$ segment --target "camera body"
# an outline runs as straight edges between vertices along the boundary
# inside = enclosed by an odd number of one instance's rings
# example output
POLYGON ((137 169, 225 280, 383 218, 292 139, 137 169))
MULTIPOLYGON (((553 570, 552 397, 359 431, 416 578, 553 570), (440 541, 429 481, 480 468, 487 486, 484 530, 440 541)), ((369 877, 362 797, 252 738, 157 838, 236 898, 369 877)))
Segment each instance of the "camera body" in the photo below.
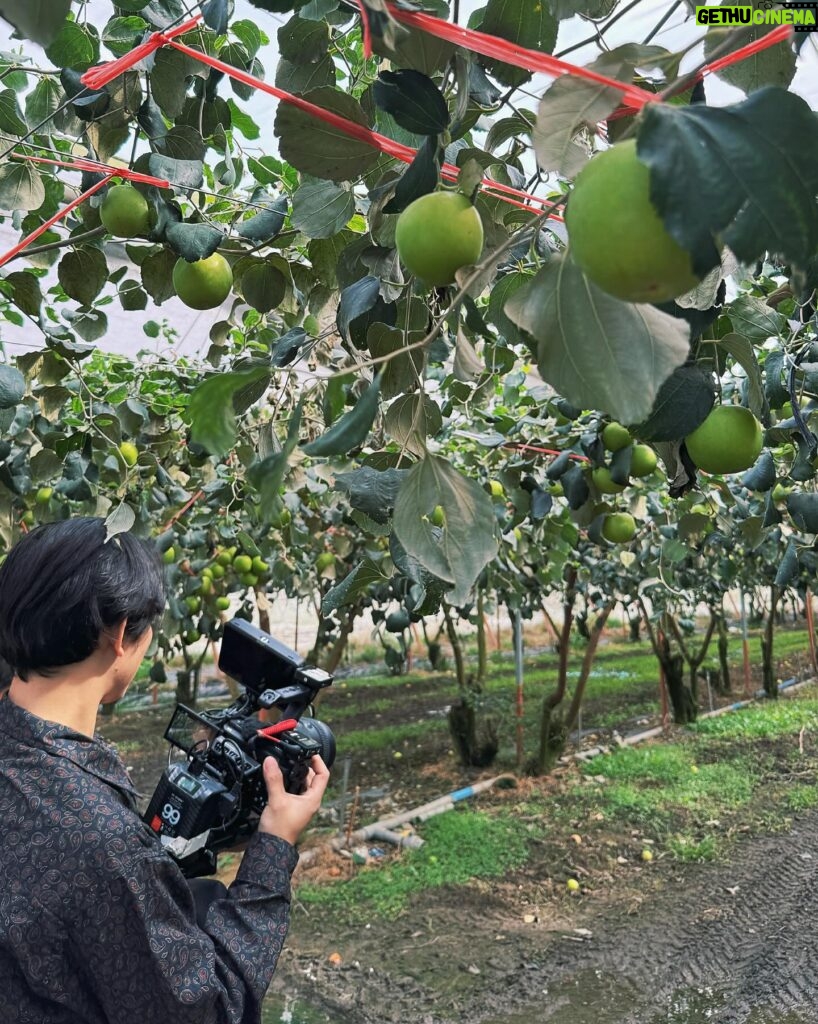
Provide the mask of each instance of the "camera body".
POLYGON ((329 767, 335 759, 335 738, 327 725, 315 718, 303 717, 320 690, 332 684, 332 676, 320 669, 309 667, 296 652, 245 620, 235 619, 225 625, 218 668, 241 684, 245 692, 227 708, 197 712, 178 704, 164 734, 171 747, 182 751, 186 758, 169 764, 149 803, 144 819, 188 878, 215 872, 218 851, 253 833, 268 798, 261 765, 268 755, 277 758, 287 792, 300 793, 304 788, 311 758, 317 753, 329 767), (279 708, 281 719, 270 726, 257 719, 258 710, 279 708))

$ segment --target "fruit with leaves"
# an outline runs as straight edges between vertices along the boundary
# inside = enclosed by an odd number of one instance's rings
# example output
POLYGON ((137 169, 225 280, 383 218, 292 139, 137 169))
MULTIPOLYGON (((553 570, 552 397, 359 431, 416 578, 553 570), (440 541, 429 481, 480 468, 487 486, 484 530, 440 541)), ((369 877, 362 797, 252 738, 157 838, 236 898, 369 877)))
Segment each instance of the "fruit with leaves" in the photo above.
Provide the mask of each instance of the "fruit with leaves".
POLYGON ((438 191, 420 197, 410 204, 398 217, 395 234, 395 242, 398 254, 405 268, 428 285, 438 287, 453 283, 457 269, 477 262, 482 252, 484 237, 482 222, 479 213, 466 196, 458 192, 438 191))
POLYGON ((632 438, 630 433, 627 428, 617 422, 612 421, 603 428, 601 436, 605 448, 610 451, 615 452, 625 448, 631 443, 632 438))
POLYGON ((109 188, 99 209, 100 221, 107 231, 116 237, 131 238, 147 235, 151 229, 151 213, 149 204, 144 195, 130 184, 122 184, 109 188))
POLYGON ((630 513, 619 512, 606 515, 602 529, 602 533, 605 539, 612 543, 629 543, 636 534, 636 523, 634 518, 630 513))
POLYGON ((314 563, 315 567, 319 573, 324 571, 335 563, 335 557, 333 553, 325 550, 318 555, 314 563))
POLYGON ((139 452, 136 446, 132 442, 124 441, 119 446, 119 451, 122 458, 126 465, 131 468, 136 464, 139 452))
POLYGON ((649 168, 638 158, 636 140, 632 139, 617 144, 594 157, 578 174, 566 208, 566 223, 571 254, 574 260, 592 282, 608 293, 627 302, 644 303, 664 302, 691 290, 700 282, 692 268, 690 253, 679 245, 666 229, 650 197, 651 185, 649 168))
POLYGON ((44 486, 39 488, 36 493, 35 498, 36 503, 42 505, 47 505, 50 501, 53 495, 53 487, 44 486))
POLYGON ((685 438, 685 445, 691 460, 697 468, 707 473, 728 474, 747 470, 754 464, 763 447, 764 434, 762 426, 750 410, 741 406, 721 405, 714 408, 700 426, 685 438))
POLYGON ((437 527, 443 527, 445 523, 445 511, 441 505, 436 505, 430 517, 430 520, 433 525, 437 527))
POLYGON ((169 565, 174 563, 176 559, 176 553, 175 549, 173 545, 171 545, 163 552, 162 556, 162 560, 164 564, 169 565))
POLYGON ((173 284, 177 295, 183 303, 193 309, 204 310, 215 308, 221 305, 230 293, 233 283, 233 274, 229 262, 219 253, 214 253, 208 257, 194 262, 188 262, 181 257, 176 263, 173 272, 173 284))
POLYGON ((603 466, 594 468, 591 475, 594 484, 599 492, 605 494, 613 494, 622 492, 625 488, 625 486, 614 481, 608 468, 603 466))
POLYGON ((631 455, 630 476, 640 478, 648 476, 655 471, 658 463, 658 458, 655 450, 648 445, 642 444, 635 444, 631 455))
POLYGON ((239 554, 234 557, 232 563, 233 568, 237 574, 241 575, 252 572, 253 566, 253 559, 249 556, 245 554, 239 554))

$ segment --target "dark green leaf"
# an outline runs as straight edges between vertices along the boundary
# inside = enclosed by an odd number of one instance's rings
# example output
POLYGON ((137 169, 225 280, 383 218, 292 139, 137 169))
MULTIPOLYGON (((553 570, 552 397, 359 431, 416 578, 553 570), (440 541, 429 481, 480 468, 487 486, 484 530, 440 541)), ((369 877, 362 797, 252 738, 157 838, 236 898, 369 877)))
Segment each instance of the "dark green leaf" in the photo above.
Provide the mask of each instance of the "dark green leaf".
POLYGON ((680 441, 698 427, 707 417, 715 402, 715 391, 712 376, 695 366, 684 366, 675 370, 661 386, 649 416, 644 422, 629 429, 642 440, 656 442, 680 441))
POLYGON ((105 255, 100 249, 89 247, 80 247, 63 255, 58 265, 58 279, 65 293, 83 305, 90 305, 100 292, 108 280, 109 271, 105 255))
POLYGON ((99 40, 86 29, 75 22, 65 21, 56 36, 46 49, 46 55, 55 67, 85 70, 99 59, 99 40))
POLYGON ((176 295, 172 277, 177 258, 176 254, 167 248, 163 248, 157 252, 150 255, 143 261, 140 268, 143 287, 157 305, 176 295))
POLYGON ((786 500, 787 510, 796 526, 801 530, 814 534, 818 534, 818 494, 812 493, 798 493, 789 495, 786 500))
POLYGON ((52 76, 43 76, 26 97, 25 105, 26 121, 31 128, 42 124, 44 130, 49 131, 49 119, 53 116, 63 99, 63 95, 58 82, 52 76))
MULTIPOLYGON (((716 73, 719 78, 744 92, 749 93, 765 86, 776 86, 786 89, 793 80, 796 69, 796 55, 789 40, 785 40, 720 69, 716 73)), ((724 51, 724 43, 732 29, 712 29, 707 32, 704 42, 704 58, 709 61, 714 50, 718 47, 720 56, 763 38, 772 28, 765 25, 758 25, 743 34, 729 50, 724 51)), ((752 6, 758 9, 765 9, 763 0, 755 0, 752 6)))
POLYGON ((6 364, 0 364, 0 410, 15 408, 22 400, 25 394, 25 379, 20 371, 6 364))
POLYGON ((14 304, 23 312, 34 317, 38 317, 43 299, 38 278, 28 271, 17 271, 8 274, 3 280, 5 284, 11 286, 14 304))
POLYGON ((381 471, 366 466, 348 473, 338 474, 335 478, 335 483, 338 488, 347 493, 352 507, 361 512, 377 523, 384 524, 389 521, 401 485, 409 470, 388 469, 381 471))
POLYGON ((271 354, 271 365, 282 368, 292 362, 296 357, 307 339, 307 335, 303 328, 297 327, 287 332, 276 341, 271 354))
POLYGON ((117 58, 123 56, 135 47, 141 40, 149 26, 143 18, 137 16, 113 17, 105 26, 102 33, 102 41, 117 58))
POLYGON ((378 565, 369 558, 365 558, 348 573, 341 582, 330 589, 323 599, 321 606, 322 615, 327 616, 337 609, 349 603, 357 596, 367 593, 374 587, 387 582, 389 578, 378 565))
POLYGON ((505 304, 506 315, 537 342, 536 356, 541 376, 561 395, 578 406, 603 410, 623 423, 638 422, 649 414, 661 385, 687 357, 689 333, 685 324, 647 305, 636 305, 619 301, 594 286, 570 260, 557 257, 541 268, 531 282, 516 292, 505 304))
POLYGON ((222 35, 226 33, 229 21, 230 7, 228 0, 208 0, 202 7, 203 21, 208 27, 218 35, 222 35))
POLYGON ((753 467, 742 476, 741 484, 748 489, 761 492, 769 491, 774 485, 776 481, 776 469, 774 459, 769 451, 763 451, 759 458, 753 467))
POLYGON ((790 538, 775 577, 774 584, 777 587, 786 587, 794 581, 798 575, 799 569, 798 552, 798 548, 794 539, 790 538))
POLYGON ((44 47, 49 46, 54 40, 62 27, 69 12, 71 4, 70 0, 0 0, 0 16, 13 25, 23 39, 30 39, 44 47))
POLYGON ((279 29, 277 33, 280 56, 286 60, 298 64, 308 63, 313 64, 321 60, 327 52, 330 38, 329 26, 325 22, 305 19, 295 16, 279 29))
POLYGON ((206 380, 195 389, 190 398, 188 409, 191 426, 191 439, 214 455, 223 457, 232 448, 236 440, 236 416, 233 402, 234 394, 242 388, 270 376, 267 368, 261 367, 250 371, 219 374, 206 380))
POLYGON ((180 222, 170 225, 165 232, 165 238, 167 242, 176 253, 191 263, 208 257, 215 252, 224 239, 224 233, 214 225, 206 223, 193 224, 185 222, 180 222))
POLYGON ((148 162, 149 174, 169 181, 173 185, 196 188, 203 184, 203 163, 199 160, 180 160, 154 153, 150 157, 148 162))
POLYGON ((496 556, 498 544, 494 523, 496 522, 490 497, 476 481, 462 475, 445 458, 429 455, 410 470, 398 493, 393 517, 394 533, 407 553, 438 578, 452 585, 450 600, 456 606, 465 603, 474 584, 483 568, 496 556), (446 527, 442 530, 432 526, 428 519, 438 504, 444 508, 446 527))
POLYGON ((406 130, 421 135, 436 135, 446 130, 449 123, 449 113, 446 101, 436 84, 427 76, 417 71, 416 70, 381 71, 373 86, 373 96, 377 106, 391 115, 400 126, 406 130))
MULTIPOLYGON (((353 181, 371 167, 379 158, 378 150, 362 139, 351 136, 348 131, 331 125, 288 104, 282 103, 278 107, 275 119, 275 133, 280 142, 280 151, 283 158, 303 173, 336 181, 353 181)), ((354 98, 334 89, 320 88, 306 93, 304 98, 318 106, 334 112, 362 128, 367 128, 366 118, 360 105, 354 98)))
POLYGON ((257 260, 242 272, 239 285, 242 294, 246 302, 261 313, 267 313, 279 306, 285 296, 287 288, 287 281, 280 269, 271 263, 261 260, 257 260))
POLYGON ((601 85, 565 74, 558 78, 544 93, 538 109, 536 124, 533 133, 533 144, 539 166, 544 170, 554 171, 563 176, 573 178, 592 155, 588 126, 594 126, 605 118, 619 105, 622 94, 612 87, 601 85))
POLYGON ((355 201, 353 193, 349 188, 326 181, 312 181, 302 184, 293 194, 292 225, 310 238, 327 238, 336 234, 344 228, 355 212, 355 201))
POLYGON ((436 138, 429 137, 425 139, 418 149, 415 157, 394 186, 393 196, 384 207, 384 214, 399 214, 414 200, 435 190, 440 180, 439 146, 436 138))
MULTIPOLYGON (((528 0, 489 0, 484 10, 480 30, 490 35, 497 36, 524 47, 548 53, 552 52, 556 42, 558 25, 546 2, 533 4, 528 0)), ((505 85, 520 86, 531 78, 531 74, 515 66, 484 58, 480 60, 489 70, 491 75, 505 85)))
POLYGON ((667 229, 682 246, 690 251, 694 269, 702 275, 719 263, 719 252, 713 237, 718 236, 741 261, 749 262, 770 251, 803 267, 818 248, 818 134, 815 115, 800 97, 780 89, 764 88, 736 106, 716 108, 698 104, 682 107, 659 103, 647 104, 638 138, 638 156, 651 168, 651 199, 663 217, 667 229))
POLYGON ((286 196, 281 196, 271 202, 263 212, 258 213, 239 223, 237 233, 243 238, 257 242, 270 240, 279 233, 285 221, 288 208, 288 201, 286 196))
POLYGON ((353 408, 334 423, 331 428, 318 438, 302 446, 305 453, 310 456, 321 457, 336 455, 345 455, 361 445, 367 437, 378 410, 380 386, 380 379, 377 375, 353 408))
POLYGON ((19 210, 36 210, 41 206, 45 198, 45 187, 39 173, 31 163, 8 163, 0 167, 0 210, 14 211, 19 210))
POLYGON ((374 322, 386 323, 391 326, 395 321, 395 308, 393 303, 384 303, 380 295, 380 283, 378 278, 369 275, 344 289, 341 293, 336 316, 336 322, 342 338, 361 349, 366 343, 366 334, 370 324, 374 322))
POLYGON ((28 128, 18 104, 16 93, 11 89, 3 89, 0 93, 0 132, 5 132, 14 135, 23 135, 28 128))

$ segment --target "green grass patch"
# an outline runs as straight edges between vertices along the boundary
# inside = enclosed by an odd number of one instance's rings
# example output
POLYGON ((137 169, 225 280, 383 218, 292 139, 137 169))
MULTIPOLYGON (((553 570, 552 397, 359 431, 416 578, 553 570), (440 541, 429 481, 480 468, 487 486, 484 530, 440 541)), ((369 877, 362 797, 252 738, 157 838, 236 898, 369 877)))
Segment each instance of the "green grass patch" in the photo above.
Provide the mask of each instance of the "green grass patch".
POLYGON ((679 861, 690 863, 702 863, 716 859, 719 851, 717 837, 710 835, 698 840, 687 836, 675 836, 669 839, 667 844, 670 851, 679 861))
POLYGON ((798 785, 797 787, 789 790, 784 797, 784 801, 787 808, 792 811, 800 811, 810 809, 818 805, 818 785, 798 785))
POLYGON ((484 813, 458 810, 446 812, 429 820, 421 826, 425 845, 418 851, 406 851, 397 862, 379 869, 367 869, 346 882, 317 886, 305 884, 298 888, 298 898, 304 903, 329 909, 351 923, 359 923, 375 915, 392 920, 402 912, 412 897, 428 889, 449 885, 466 885, 471 879, 497 877, 525 862, 527 855, 527 840, 519 828, 513 828, 504 816, 490 816, 484 813))
POLYGON ((766 701, 741 710, 705 719, 694 724, 691 728, 698 736, 751 739, 768 739, 798 733, 803 728, 812 731, 818 730, 818 698, 800 695, 797 699, 783 697, 776 701, 766 701))

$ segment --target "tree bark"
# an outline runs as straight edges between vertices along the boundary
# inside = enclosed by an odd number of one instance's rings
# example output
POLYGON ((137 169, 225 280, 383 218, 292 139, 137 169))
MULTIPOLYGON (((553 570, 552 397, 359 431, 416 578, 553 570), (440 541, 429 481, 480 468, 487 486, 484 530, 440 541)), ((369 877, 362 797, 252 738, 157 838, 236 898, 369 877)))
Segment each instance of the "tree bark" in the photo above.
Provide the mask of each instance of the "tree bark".
POLYGON ((720 668, 719 681, 719 692, 723 695, 728 695, 731 691, 731 682, 729 660, 729 640, 727 627, 723 612, 718 619, 718 652, 720 668))

